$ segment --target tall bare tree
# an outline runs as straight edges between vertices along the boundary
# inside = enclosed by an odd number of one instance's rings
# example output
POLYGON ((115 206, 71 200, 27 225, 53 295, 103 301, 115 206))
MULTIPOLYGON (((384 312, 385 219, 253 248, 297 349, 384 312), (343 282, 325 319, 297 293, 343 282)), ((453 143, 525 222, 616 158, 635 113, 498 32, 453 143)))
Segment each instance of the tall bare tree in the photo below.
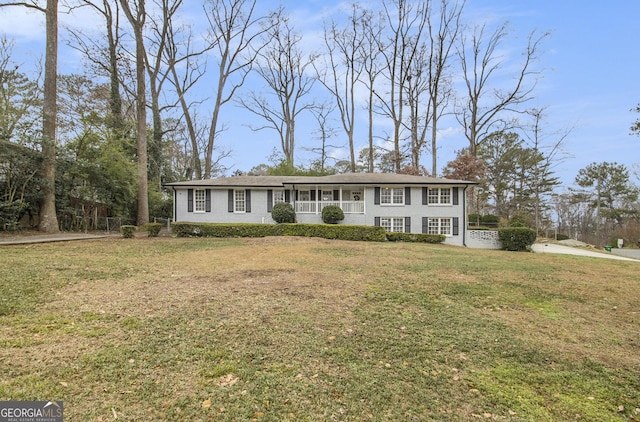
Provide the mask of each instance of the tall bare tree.
POLYGON ((92 34, 87 34, 75 29, 67 28, 72 38, 68 45, 81 52, 92 68, 99 75, 105 75, 109 78, 110 90, 110 125, 117 139, 122 139, 126 136, 127 128, 123 108, 123 101, 120 89, 121 85, 126 86, 127 84, 121 76, 121 65, 123 64, 121 48, 120 17, 119 2, 106 0, 80 0, 80 5, 89 7, 97 13, 104 19, 105 27, 105 41, 92 34))
POLYGON ((265 34, 268 44, 258 55, 259 59, 256 65, 256 71, 266 82, 268 90, 275 98, 276 104, 272 104, 267 97, 254 91, 249 94, 248 98, 241 98, 239 101, 242 106, 266 121, 263 126, 252 127, 252 130, 272 129, 276 131, 280 137, 282 150, 287 165, 293 167, 294 163, 296 119, 305 111, 314 107, 313 101, 304 101, 314 85, 316 79, 308 74, 309 67, 311 66, 316 56, 305 54, 300 46, 301 36, 295 32, 288 19, 281 9, 278 14, 271 17, 269 27, 265 34))
POLYGON ((197 113, 197 109, 204 99, 189 100, 188 96, 190 91, 194 90, 206 72, 206 61, 201 59, 205 53, 211 49, 212 45, 197 46, 197 41, 194 37, 191 27, 185 25, 175 26, 173 22, 169 22, 170 26, 166 46, 163 53, 169 70, 170 76, 169 80, 173 87, 179 104, 184 125, 183 132, 188 143, 184 150, 190 154, 190 165, 185 166, 185 171, 182 176, 189 179, 194 177, 199 180, 203 178, 203 169, 201 157, 201 152, 206 150, 206 129, 198 124, 199 120, 197 113))
POLYGON ((451 61, 453 50, 461 29, 461 19, 466 0, 441 0, 439 9, 435 18, 430 14, 428 23, 429 43, 430 54, 427 66, 429 85, 429 103, 431 107, 430 113, 431 141, 432 164, 431 173, 433 177, 437 176, 437 144, 438 124, 440 119, 447 111, 452 93, 451 80, 451 61))
POLYGON ((553 189, 561 183, 558 178, 552 176, 553 169, 563 161, 566 156, 563 152, 562 148, 565 140, 570 133, 571 129, 560 131, 547 135, 543 127, 544 115, 544 108, 536 108, 526 111, 533 119, 530 129, 525 134, 529 147, 533 149, 541 158, 540 162, 532 169, 532 188, 533 192, 535 227, 537 232, 541 227, 541 214, 545 209, 549 209, 551 205, 549 200, 553 189), (548 137, 554 137, 550 141, 548 137))
POLYGON ((364 64, 358 59, 364 55, 362 50, 365 45, 365 28, 363 24, 368 12, 358 5, 353 4, 345 26, 341 28, 334 20, 324 31, 324 42, 326 49, 325 62, 321 68, 315 66, 320 82, 327 88, 334 100, 339 113, 343 128, 347 137, 350 155, 350 166, 351 172, 356 172, 356 154, 354 144, 355 118, 356 108, 356 88, 364 69, 364 64))
POLYGON ((457 118, 464 130, 465 136, 469 142, 469 152, 475 156, 478 146, 482 144, 487 136, 497 130, 505 131, 513 127, 507 119, 509 113, 520 111, 516 109, 531 99, 536 83, 536 76, 541 72, 533 67, 539 56, 542 41, 547 37, 548 33, 538 35, 535 31, 529 34, 526 47, 523 53, 523 62, 517 66, 512 85, 500 88, 499 82, 504 82, 503 70, 507 59, 501 55, 501 50, 508 34, 508 23, 503 23, 491 33, 486 24, 476 27, 472 32, 470 38, 465 35, 461 36, 457 52, 460 62, 466 90, 463 102, 456 111, 457 118))
POLYGON ((137 154, 138 161, 137 166, 137 183, 138 187, 137 198, 137 225, 143 225, 149 223, 148 178, 147 132, 146 111, 146 77, 144 35, 144 28, 147 15, 145 5, 145 0, 119 0, 122 8, 133 30, 136 48, 136 110, 137 126, 136 124, 137 154))
POLYGON ((393 147, 394 167, 395 173, 400 171, 404 157, 401 147, 401 143, 403 136, 403 125, 405 124, 407 101, 406 95, 408 84, 414 75, 411 74, 415 64, 428 19, 428 0, 411 1, 407 0, 393 0, 383 4, 389 35, 388 45, 381 51, 384 58, 384 73, 388 83, 388 91, 384 95, 376 93, 382 107, 382 113, 391 119, 393 124, 393 132, 392 137, 393 147))
POLYGON ((384 48, 381 37, 384 26, 382 16, 371 11, 367 11, 367 13, 362 16, 361 23, 363 27, 364 37, 361 52, 361 56, 357 59, 362 63, 363 69, 363 75, 360 81, 366 88, 368 94, 367 98, 368 130, 367 136, 368 142, 368 148, 366 148, 366 155, 367 171, 371 173, 374 172, 376 153, 376 149, 374 145, 374 110, 376 98, 375 91, 376 82, 382 70, 382 67, 379 59, 384 48))
POLYGON ((215 96, 206 149, 204 177, 211 178, 214 145, 220 131, 224 129, 220 125, 220 113, 223 106, 232 100, 236 92, 244 83, 247 76, 252 69, 259 53, 267 42, 260 37, 269 30, 273 24, 264 16, 256 16, 256 10, 257 0, 209 0, 206 6, 206 14, 209 24, 209 40, 211 47, 217 51, 218 69, 217 78, 215 86, 215 96))
POLYGON ((48 233, 59 233, 59 226, 56 212, 55 193, 56 152, 57 80, 58 40, 58 0, 47 0, 45 7, 40 6, 36 0, 20 2, 0 2, 0 7, 7 6, 22 6, 45 13, 46 39, 43 108, 42 141, 42 154, 43 158, 42 173, 43 178, 46 182, 42 188, 43 192, 43 199, 40 209, 39 230, 48 233))
POLYGON ((183 0, 154 0, 154 8, 158 13, 149 14, 149 34, 146 38, 145 49, 145 61, 148 77, 149 93, 151 98, 152 130, 151 143, 148 147, 149 173, 147 178, 155 183, 157 189, 161 190, 162 154, 163 137, 165 133, 162 116, 163 111, 173 107, 173 104, 161 104, 160 100, 165 82, 170 78, 171 72, 170 67, 175 64, 165 61, 165 51, 170 40, 170 32, 173 27, 173 21, 183 3, 183 0))

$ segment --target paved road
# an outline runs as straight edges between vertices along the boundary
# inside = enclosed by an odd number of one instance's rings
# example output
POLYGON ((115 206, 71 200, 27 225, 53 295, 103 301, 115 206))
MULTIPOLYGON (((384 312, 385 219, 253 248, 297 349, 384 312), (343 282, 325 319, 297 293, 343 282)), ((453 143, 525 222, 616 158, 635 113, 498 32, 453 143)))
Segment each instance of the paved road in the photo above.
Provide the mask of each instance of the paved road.
POLYGON ((121 236, 119 233, 113 234, 95 234, 73 233, 61 233, 55 234, 46 235, 48 234, 18 235, 14 236, 0 237, 0 245, 14 245, 38 243, 60 242, 64 241, 81 240, 94 239, 117 236, 121 236))
POLYGON ((547 253, 566 254, 593 257, 640 262, 640 260, 603 251, 603 252, 594 251, 582 248, 572 247, 549 243, 537 243, 532 246, 532 250, 536 253, 547 253))

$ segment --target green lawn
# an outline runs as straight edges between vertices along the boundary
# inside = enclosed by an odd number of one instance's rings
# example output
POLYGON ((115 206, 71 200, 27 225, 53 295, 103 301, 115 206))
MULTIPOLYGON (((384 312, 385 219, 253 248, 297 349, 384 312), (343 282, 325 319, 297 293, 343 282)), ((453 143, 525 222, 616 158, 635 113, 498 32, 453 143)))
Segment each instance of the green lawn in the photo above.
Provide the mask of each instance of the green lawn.
POLYGON ((65 421, 449 421, 453 420, 558 421, 640 421, 640 263, 570 256, 474 250, 438 245, 352 242, 297 238, 234 239, 114 238, 91 241, 4 247, 0 251, 0 400, 64 400, 65 421))

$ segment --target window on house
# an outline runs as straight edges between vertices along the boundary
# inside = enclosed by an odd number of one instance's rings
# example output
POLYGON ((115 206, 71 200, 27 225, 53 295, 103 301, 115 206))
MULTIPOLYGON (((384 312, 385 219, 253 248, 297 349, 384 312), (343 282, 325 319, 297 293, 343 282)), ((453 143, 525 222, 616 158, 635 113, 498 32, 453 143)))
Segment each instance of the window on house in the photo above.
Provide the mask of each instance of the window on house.
POLYGON ((404 188, 380 188, 380 204, 387 205, 400 205, 404 204, 404 192, 405 192, 404 188))
POLYGON ((300 190, 298 193, 298 200, 301 201, 309 201, 311 200, 310 191, 308 190, 300 190))
POLYGON ((197 212, 205 212, 206 208, 206 194, 204 189, 199 189, 201 190, 194 190, 194 211, 197 212))
POLYGON ((380 226, 384 228, 388 232, 404 232, 405 225, 404 224, 404 218, 400 217, 401 218, 393 217, 380 217, 380 226))
POLYGON ((429 218, 428 223, 428 234, 440 234, 450 236, 452 235, 452 218, 429 218))
POLYGON ((322 190, 322 197, 321 195, 322 201, 332 201, 333 199, 333 190, 322 190))
POLYGON ((284 190, 274 190, 273 193, 273 204, 279 203, 281 202, 285 202, 285 195, 284 190))
POLYGON ((235 190, 234 193, 234 212, 242 213, 246 211, 246 191, 244 190, 235 190))
POLYGON ((430 205, 435 204, 441 204, 450 205, 452 202, 451 188, 430 188, 428 192, 428 202, 430 205))

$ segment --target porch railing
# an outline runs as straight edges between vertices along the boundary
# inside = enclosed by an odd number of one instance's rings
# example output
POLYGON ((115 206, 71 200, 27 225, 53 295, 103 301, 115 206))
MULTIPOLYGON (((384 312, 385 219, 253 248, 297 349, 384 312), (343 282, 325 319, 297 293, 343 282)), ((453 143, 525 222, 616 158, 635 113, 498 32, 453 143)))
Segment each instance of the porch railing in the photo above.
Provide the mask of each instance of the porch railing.
POLYGON ((364 201, 295 201, 295 211, 298 213, 321 213, 323 208, 330 205, 334 205, 340 207, 345 214, 364 214, 364 201))

